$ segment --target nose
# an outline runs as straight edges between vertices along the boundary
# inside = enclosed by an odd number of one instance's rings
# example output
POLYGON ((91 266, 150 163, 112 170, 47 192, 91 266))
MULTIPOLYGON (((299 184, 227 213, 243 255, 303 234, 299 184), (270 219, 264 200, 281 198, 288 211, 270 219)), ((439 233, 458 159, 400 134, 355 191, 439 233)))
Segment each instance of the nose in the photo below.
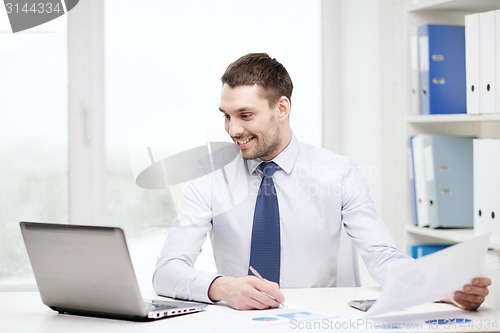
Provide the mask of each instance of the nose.
POLYGON ((243 127, 240 121, 239 120, 232 117, 232 118, 226 121, 226 130, 231 137, 237 137, 243 133, 243 127))

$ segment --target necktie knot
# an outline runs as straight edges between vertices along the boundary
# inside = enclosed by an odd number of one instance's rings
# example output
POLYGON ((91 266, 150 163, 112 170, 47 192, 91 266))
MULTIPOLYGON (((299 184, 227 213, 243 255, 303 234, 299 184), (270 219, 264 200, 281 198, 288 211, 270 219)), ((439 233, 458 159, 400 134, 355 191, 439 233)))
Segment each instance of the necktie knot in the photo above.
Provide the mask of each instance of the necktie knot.
POLYGON ((260 164, 259 167, 262 171, 264 175, 264 177, 272 177, 275 172, 277 168, 277 164, 274 162, 264 162, 260 164))

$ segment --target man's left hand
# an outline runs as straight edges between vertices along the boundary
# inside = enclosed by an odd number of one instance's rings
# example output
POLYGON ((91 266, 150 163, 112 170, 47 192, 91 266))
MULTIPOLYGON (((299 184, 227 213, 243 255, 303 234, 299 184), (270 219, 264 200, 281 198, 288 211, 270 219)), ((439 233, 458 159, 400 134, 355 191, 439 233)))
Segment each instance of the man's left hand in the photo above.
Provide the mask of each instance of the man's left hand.
POLYGON ((467 284, 463 287, 462 291, 456 291, 452 297, 450 297, 449 301, 458 307, 462 309, 469 310, 477 310, 484 301, 489 292, 488 288, 491 284, 491 279, 483 276, 484 277, 477 277, 472 280, 471 284, 467 284))

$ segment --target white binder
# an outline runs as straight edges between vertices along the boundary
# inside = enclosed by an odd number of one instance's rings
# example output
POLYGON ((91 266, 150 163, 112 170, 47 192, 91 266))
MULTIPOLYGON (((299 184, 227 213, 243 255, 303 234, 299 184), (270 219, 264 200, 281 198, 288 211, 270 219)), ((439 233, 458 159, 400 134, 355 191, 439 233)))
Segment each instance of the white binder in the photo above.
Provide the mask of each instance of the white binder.
POLYGON ((496 78, 495 61, 496 57, 495 53, 495 18, 496 14, 494 10, 489 12, 479 13, 479 112, 483 114, 490 114, 495 112, 496 82, 495 83, 496 78))
POLYGON ((491 232, 490 242, 500 244, 500 139, 474 139, 473 145, 474 153, 473 161, 474 177, 474 229, 475 233, 480 234, 486 232, 491 232))
POLYGON ((411 98, 409 99, 410 103, 409 107, 412 115, 418 115, 420 112, 420 87, 419 56, 419 49, 418 28, 414 26, 410 28, 409 44, 410 54, 410 94, 411 98))
MULTIPOLYGON (((495 81, 497 85, 500 84, 500 9, 495 12, 495 68, 496 76, 495 81)), ((500 114, 500 87, 496 87, 495 90, 496 95, 495 98, 495 112, 500 114)))
POLYGON ((479 14, 471 14, 465 16, 465 27, 466 49, 466 73, 467 95, 467 114, 479 114, 479 14))
POLYGON ((427 137, 423 135, 417 135, 412 138, 412 141, 414 170, 415 194, 416 204, 417 225, 420 227, 429 227, 429 203, 427 191, 427 180, 425 172, 424 148, 427 137))

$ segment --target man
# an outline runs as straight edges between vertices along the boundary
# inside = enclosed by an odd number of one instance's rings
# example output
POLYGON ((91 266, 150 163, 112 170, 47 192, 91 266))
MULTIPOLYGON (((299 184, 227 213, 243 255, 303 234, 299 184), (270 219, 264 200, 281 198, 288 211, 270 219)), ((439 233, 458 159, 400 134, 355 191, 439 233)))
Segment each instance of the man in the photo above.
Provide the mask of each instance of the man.
MULTIPOLYGON (((276 307, 285 300, 279 288, 312 287, 332 287, 336 285, 338 247, 341 227, 345 228, 374 279, 382 284, 389 266, 412 259, 398 252, 386 226, 376 213, 366 186, 349 159, 324 149, 300 143, 291 130, 289 122, 293 84, 284 66, 266 54, 246 54, 231 64, 222 77, 220 111, 224 117, 225 127, 239 151, 239 156, 225 167, 223 176, 218 172, 192 181, 186 188, 179 206, 179 212, 158 261, 153 280, 154 287, 158 294, 198 301, 211 302, 223 301, 235 309, 262 309, 276 307), (207 234, 210 233, 218 274, 210 274, 193 269, 207 234), (253 266, 262 273, 264 279, 251 275, 248 266, 253 266)), ((473 310, 480 306, 488 292, 490 278, 478 277, 460 291, 456 292, 450 300, 461 308, 473 310)))

